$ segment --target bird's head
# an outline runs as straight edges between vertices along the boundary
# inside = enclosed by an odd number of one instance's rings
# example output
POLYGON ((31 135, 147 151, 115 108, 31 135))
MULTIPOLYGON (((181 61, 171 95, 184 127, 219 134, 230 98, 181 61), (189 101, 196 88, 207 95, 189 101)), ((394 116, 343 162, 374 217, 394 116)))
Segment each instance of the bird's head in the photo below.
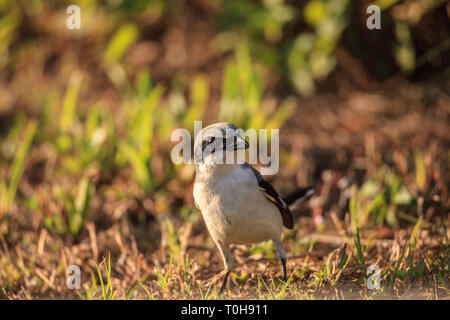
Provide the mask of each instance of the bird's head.
POLYGON ((227 153, 239 150, 247 149, 249 145, 241 135, 239 130, 235 125, 228 123, 216 123, 202 129, 195 139, 194 146, 194 157, 197 164, 205 163, 210 165, 217 164, 226 164, 225 158, 227 153))

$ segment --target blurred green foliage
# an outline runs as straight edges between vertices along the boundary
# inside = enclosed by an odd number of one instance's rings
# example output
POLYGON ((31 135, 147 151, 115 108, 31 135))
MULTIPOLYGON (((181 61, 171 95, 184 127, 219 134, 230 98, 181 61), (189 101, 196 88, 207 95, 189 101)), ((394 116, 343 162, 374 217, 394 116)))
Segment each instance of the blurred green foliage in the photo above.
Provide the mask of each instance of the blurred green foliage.
MULTIPOLYGON (((377 170, 375 175, 363 183, 360 190, 357 190, 356 186, 352 186, 352 197, 350 198, 349 209, 352 228, 355 235, 359 228, 369 228, 374 225, 380 225, 385 222, 392 227, 398 226, 397 206, 407 205, 411 205, 413 201, 413 197, 404 183, 403 178, 391 170, 388 166, 383 166, 377 170)), ((417 218, 409 217, 414 220, 411 222, 416 222, 417 218)))
MULTIPOLYGON (((220 33, 216 36, 219 49, 226 51, 247 42, 252 56, 256 57, 257 61, 267 66, 289 81, 299 94, 308 97, 317 92, 317 86, 337 67, 336 49, 345 45, 344 33, 347 29, 346 37, 351 41, 350 48, 354 54, 361 54, 360 49, 365 41, 366 20, 369 16, 366 12, 365 2, 342 0, 314 0, 295 2, 279 0, 251 1, 230 0, 224 2, 218 25, 220 33)), ((377 58, 374 54, 371 63, 378 66, 377 71, 382 78, 393 74, 385 71, 394 67, 389 65, 388 58, 392 57, 401 71, 406 74, 410 74, 418 67, 416 47, 411 35, 411 31, 424 15, 445 1, 423 1, 405 2, 398 0, 381 0, 375 2, 382 10, 382 31, 390 28, 387 17, 392 19, 394 26, 393 37, 384 31, 383 34, 388 36, 383 43, 379 43, 381 51, 387 51, 388 56, 380 54, 377 58), (397 10, 395 4, 400 4, 405 7, 397 10), (408 11, 403 16, 398 12, 402 10, 408 11)), ((381 31, 373 31, 374 40, 378 35, 381 31)), ((449 41, 444 41, 446 50, 450 47, 449 41)), ((429 47, 429 54, 438 48, 429 47)), ((371 53, 366 51, 364 55, 371 53)))
POLYGON ((236 58, 228 62, 225 68, 219 117, 220 121, 225 121, 233 123, 241 128, 265 128, 269 129, 274 128, 280 128, 293 110, 293 105, 288 101, 275 110, 274 105, 263 104, 264 86, 264 81, 263 79, 252 64, 248 48, 245 43, 236 49, 236 58))
POLYGON ((9 171, 8 180, 6 180, 0 176, 0 219, 3 213, 9 213, 13 204, 19 184, 21 178, 24 172, 25 168, 27 155, 32 144, 32 141, 35 135, 37 124, 35 120, 30 120, 25 126, 20 120, 14 130, 9 134, 13 136, 23 130, 22 137, 18 141, 13 160, 9 171))
POLYGON ((149 165, 152 153, 152 145, 154 136, 155 116, 155 111, 163 92, 163 88, 158 86, 146 92, 141 96, 129 101, 133 104, 127 108, 125 128, 126 136, 123 140, 119 142, 119 155, 118 153, 119 164, 123 164, 123 158, 132 165, 135 178, 136 178, 144 189, 148 190, 152 185, 152 178, 149 165))
MULTIPOLYGON (((175 1, 150 0, 79 1, 0 0, 0 77, 7 88, 0 87, 0 111, 12 119, 2 130, 1 143, 0 214, 12 210, 29 151, 34 147, 42 147, 47 155, 55 158, 52 198, 65 203, 56 210, 45 208, 45 201, 29 195, 22 200, 31 208, 37 208, 42 214, 48 227, 63 233, 78 234, 90 209, 90 199, 96 191, 91 180, 93 176, 112 177, 119 172, 135 181, 144 192, 154 191, 176 175, 186 184, 193 178, 193 170, 183 166, 175 167, 167 160, 171 150, 170 135, 177 126, 193 130, 193 121, 198 120, 231 122, 242 128, 281 128, 286 121, 295 114, 296 100, 282 95, 276 99, 267 98, 266 93, 269 83, 283 79, 299 94, 306 97, 317 93, 317 85, 331 74, 338 64, 336 49, 344 45, 343 36, 347 29, 365 27, 356 23, 358 3, 347 0, 310 0, 297 3, 280 0, 216 0, 212 6, 214 19, 213 46, 217 55, 224 53, 220 98, 211 97, 214 84, 204 70, 187 74, 168 70, 166 79, 152 80, 153 70, 134 63, 139 54, 126 56, 134 48, 152 41, 160 41, 158 32, 189 4, 175 1), (79 4, 82 14, 80 31, 67 31, 64 22, 67 16, 65 9, 68 4, 79 4), (212 98, 219 102, 216 114, 208 108, 212 98), (85 61, 84 51, 90 51, 89 61, 85 61), (73 42, 80 46, 69 46, 73 42)), ((392 226, 397 222, 390 212, 398 205, 412 201, 394 172, 383 172, 377 179, 369 180, 359 191, 355 190, 350 207, 354 231, 376 211, 378 225, 386 220, 392 226)), ((411 31, 413 24, 392 15, 394 24, 391 55, 401 71, 411 74, 417 66, 416 50, 411 31)), ((422 155, 416 154, 418 169, 416 178, 417 188, 422 191, 425 185, 422 155)), ((391 10, 398 1, 378 1, 383 10, 391 10)), ((446 43, 439 50, 446 50, 446 43)))
POLYGON ((311 96, 315 91, 315 80, 325 78, 334 68, 336 64, 336 60, 333 53, 348 22, 348 12, 349 0, 339 0, 329 1, 315 0, 307 3, 304 9, 304 20, 314 29, 314 33, 308 32, 303 32, 296 37, 292 46, 288 54, 288 68, 291 81, 299 92, 305 96, 311 96))

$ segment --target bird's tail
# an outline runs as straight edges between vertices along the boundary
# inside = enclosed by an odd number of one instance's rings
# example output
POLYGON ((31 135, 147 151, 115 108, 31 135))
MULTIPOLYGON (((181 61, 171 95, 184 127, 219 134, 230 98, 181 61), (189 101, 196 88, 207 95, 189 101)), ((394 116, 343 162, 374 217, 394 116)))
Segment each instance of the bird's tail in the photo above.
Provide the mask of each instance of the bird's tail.
POLYGON ((293 206, 313 195, 315 191, 314 188, 310 187, 305 187, 307 188, 302 188, 298 189, 284 197, 283 196, 283 200, 286 204, 289 207, 293 206))

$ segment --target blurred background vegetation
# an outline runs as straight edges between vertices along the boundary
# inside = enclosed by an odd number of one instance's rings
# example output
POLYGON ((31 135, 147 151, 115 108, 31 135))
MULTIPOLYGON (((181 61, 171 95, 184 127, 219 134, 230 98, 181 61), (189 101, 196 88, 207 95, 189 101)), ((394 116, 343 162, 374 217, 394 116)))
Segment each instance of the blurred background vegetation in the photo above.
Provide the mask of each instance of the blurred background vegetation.
MULTIPOLYGON (((191 250, 200 266, 208 263, 209 255, 194 251, 208 238, 199 214, 192 204, 192 186, 195 168, 190 165, 175 166, 170 160, 172 130, 181 127, 193 130, 193 120, 203 120, 204 125, 219 121, 231 122, 242 128, 281 128, 281 170, 278 178, 271 178, 281 194, 308 183, 318 190, 308 207, 302 207, 296 217, 306 228, 289 233, 294 253, 305 253, 312 248, 307 236, 313 232, 333 234, 353 238, 360 230, 368 238, 408 239, 419 248, 445 244, 442 259, 429 260, 428 273, 437 275, 442 287, 448 289, 449 136, 450 86, 450 5, 444 0, 389 0, 367 1, 333 0, 192 0, 82 0, 76 1, 0 0, 0 239, 3 247, 0 257, 0 296, 14 297, 70 295, 56 275, 64 274, 64 266, 73 262, 85 265, 87 275, 97 272, 100 258, 112 253, 117 286, 133 286, 143 272, 166 289, 169 277, 160 269, 173 264, 164 249, 178 256, 191 250), (67 7, 73 3, 81 7, 81 30, 66 29, 67 7), (366 7, 376 3, 381 9, 381 30, 368 30, 366 7), (298 245, 294 235, 308 239, 298 245), (126 258, 134 263, 127 268, 126 258)), ((265 245, 249 249, 249 255, 267 251, 265 245)), ((95 297, 96 287, 86 287, 84 297, 95 297)), ((399 265, 385 272, 396 281, 399 265)), ((214 250, 212 266, 221 265, 214 250)), ((102 297, 115 297, 105 290, 102 297)), ((185 261, 178 267, 186 272, 185 261)), ((311 280, 319 277, 311 271, 311 280)))

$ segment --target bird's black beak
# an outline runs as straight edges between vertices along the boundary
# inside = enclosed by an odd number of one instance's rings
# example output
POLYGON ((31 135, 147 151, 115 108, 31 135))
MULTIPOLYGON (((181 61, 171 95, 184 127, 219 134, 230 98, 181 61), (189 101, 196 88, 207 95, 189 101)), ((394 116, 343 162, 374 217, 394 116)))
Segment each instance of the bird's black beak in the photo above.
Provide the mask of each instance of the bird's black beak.
POLYGON ((247 149, 249 148, 249 144, 248 143, 245 139, 240 136, 235 136, 234 141, 234 150, 238 150, 247 149))

